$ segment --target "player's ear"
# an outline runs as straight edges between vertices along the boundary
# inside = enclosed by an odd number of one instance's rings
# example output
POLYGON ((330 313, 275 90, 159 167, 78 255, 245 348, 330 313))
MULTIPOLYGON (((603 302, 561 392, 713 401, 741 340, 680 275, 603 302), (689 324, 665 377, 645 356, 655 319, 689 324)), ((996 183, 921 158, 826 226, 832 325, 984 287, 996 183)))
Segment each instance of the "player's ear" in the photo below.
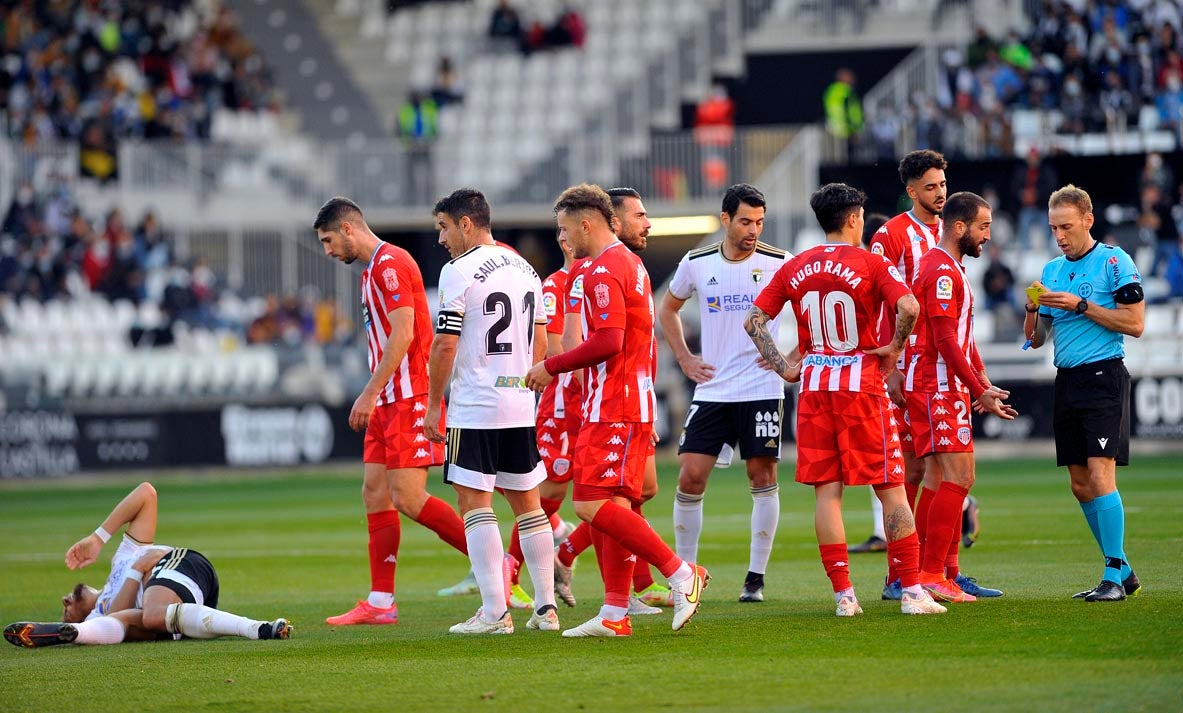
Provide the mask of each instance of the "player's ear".
POLYGON ((1086 230, 1091 230, 1094 224, 1095 220, 1094 214, 1090 211, 1083 215, 1083 224, 1086 230))

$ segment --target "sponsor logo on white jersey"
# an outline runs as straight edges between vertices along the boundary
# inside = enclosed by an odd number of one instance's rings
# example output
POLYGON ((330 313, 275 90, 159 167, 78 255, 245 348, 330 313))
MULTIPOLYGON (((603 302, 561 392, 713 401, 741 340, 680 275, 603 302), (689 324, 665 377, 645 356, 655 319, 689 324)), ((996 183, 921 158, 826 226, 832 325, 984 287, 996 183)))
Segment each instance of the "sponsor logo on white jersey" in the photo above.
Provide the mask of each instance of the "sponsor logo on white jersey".
POLYGON ((707 283, 708 286, 714 286, 718 285, 718 283, 717 279, 713 276, 711 277, 710 277, 707 283))

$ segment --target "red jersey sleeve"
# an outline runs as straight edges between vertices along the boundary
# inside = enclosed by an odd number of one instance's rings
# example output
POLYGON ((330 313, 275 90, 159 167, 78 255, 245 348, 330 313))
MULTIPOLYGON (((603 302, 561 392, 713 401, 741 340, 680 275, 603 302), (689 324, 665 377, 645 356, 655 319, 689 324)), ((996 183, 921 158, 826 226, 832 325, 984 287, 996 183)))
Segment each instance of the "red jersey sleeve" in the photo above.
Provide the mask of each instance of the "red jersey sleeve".
POLYGON ((605 328, 625 329, 627 321, 626 305, 623 286, 616 274, 617 270, 610 270, 602 263, 586 273, 583 284, 584 308, 588 314, 589 332, 605 328))
POLYGON ((386 254, 380 257, 372 281, 380 296, 384 312, 388 313, 400 307, 414 307, 412 290, 415 283, 414 276, 409 266, 403 261, 386 254))
POLYGON ((547 318, 546 333, 560 335, 563 333, 565 312, 564 308, 565 290, 552 276, 543 283, 543 292, 542 296, 543 310, 547 318))
POLYGON ((899 264, 903 251, 903 247, 898 235, 892 233, 889 229, 889 225, 885 223, 872 237, 868 250, 873 254, 885 257, 890 264, 899 264))
MULTIPOLYGON (((895 265, 889 262, 887 258, 882 258, 877 261, 873 258, 869 260, 876 279, 875 286, 878 294, 884 302, 885 308, 892 317, 891 324, 894 329, 894 316, 896 312, 896 305, 900 298, 912 292, 907 285, 895 265)), ((891 340, 892 334, 888 334, 887 339, 891 340)))
POLYGON ((769 282, 759 294, 753 304, 774 319, 779 315, 790 298, 788 279, 790 272, 790 266, 796 262, 791 260, 786 262, 777 271, 769 282))

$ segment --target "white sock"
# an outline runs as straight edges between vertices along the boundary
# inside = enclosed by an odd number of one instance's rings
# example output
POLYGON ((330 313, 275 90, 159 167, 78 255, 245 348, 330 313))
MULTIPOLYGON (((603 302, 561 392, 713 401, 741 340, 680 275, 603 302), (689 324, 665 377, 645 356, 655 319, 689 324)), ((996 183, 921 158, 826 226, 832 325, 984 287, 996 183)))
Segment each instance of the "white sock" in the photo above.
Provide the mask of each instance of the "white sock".
POLYGON ((751 489, 752 500, 750 557, 748 571, 763 575, 766 571, 779 521, 779 489, 777 483, 770 486, 751 489))
POLYGON ((394 596, 392 592, 383 592, 371 591, 367 598, 367 603, 376 608, 383 609, 388 609, 394 606, 394 596))
POLYGON ((884 541, 887 541, 883 519, 883 507, 873 488, 870 489, 872 508, 873 535, 884 541))
POLYGON ((913 596, 920 596, 923 592, 922 587, 918 584, 903 588, 903 592, 909 593, 913 596))
POLYGON ((484 620, 488 622, 496 621, 506 612, 506 598, 502 573, 503 561, 505 552, 495 513, 492 508, 477 508, 464 514, 465 533, 472 570, 481 594, 484 620))
POLYGON ((683 592, 683 585, 689 581, 695 572, 687 561, 683 561, 673 575, 668 578, 668 582, 671 588, 676 588, 683 592))
POLYGON ((520 545, 533 585, 536 611, 547 605, 555 606, 553 566, 555 555, 552 531, 548 517, 543 510, 539 509, 518 516, 517 521, 520 545))
POLYGON ((601 608, 598 615, 608 621, 619 621, 628 615, 628 607, 611 606, 604 604, 601 608))
POLYGON ((259 639, 258 629, 264 622, 251 619, 208 607, 194 604, 169 604, 165 615, 166 629, 171 633, 179 633, 191 639, 210 639, 222 636, 235 636, 251 639, 259 639))
POLYGON ((704 494, 686 494, 680 490, 676 490, 673 512, 673 520, 675 532, 675 552, 682 559, 689 562, 698 562, 697 553, 703 520, 703 502, 704 494))
POLYGON ((81 645, 107 645, 121 643, 124 639, 126 632, 124 625, 117 619, 107 616, 104 616, 75 624, 76 629, 78 633, 74 643, 81 645))
POLYGON ((969 509, 970 499, 969 501, 969 496, 966 496, 966 497, 963 501, 962 507, 962 511, 964 512, 969 509))
POLYGON ((836 604, 844 597, 848 597, 855 598, 855 593, 853 587, 851 587, 834 593, 834 600, 836 604))

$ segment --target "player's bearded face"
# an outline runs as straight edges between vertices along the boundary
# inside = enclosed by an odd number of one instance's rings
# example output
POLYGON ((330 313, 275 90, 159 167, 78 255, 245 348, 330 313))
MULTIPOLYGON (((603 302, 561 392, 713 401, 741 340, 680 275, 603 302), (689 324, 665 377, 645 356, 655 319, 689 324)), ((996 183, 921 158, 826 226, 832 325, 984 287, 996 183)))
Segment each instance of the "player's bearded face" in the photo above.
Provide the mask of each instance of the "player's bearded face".
POLYGON ((635 252, 643 251, 647 246, 647 239, 651 226, 642 202, 632 197, 625 199, 621 206, 617 219, 619 223, 618 237, 629 248, 635 252))
POLYGON ((83 622, 94 608, 97 594, 94 589, 82 583, 78 583, 72 592, 62 597, 63 611, 63 622, 70 623, 83 622))
POLYGON ((987 209, 979 209, 978 215, 958 241, 958 245, 963 255, 968 255, 976 258, 981 256, 983 245, 990 240, 991 214, 987 209))
POLYGON ((764 221, 765 208, 752 206, 741 202, 734 217, 727 216, 727 236, 732 246, 745 252, 753 251, 762 232, 764 221))
POLYGON ((934 215, 940 215, 945 203, 947 186, 944 171, 936 168, 931 168, 922 177, 914 182, 910 192, 914 194, 914 201, 926 211, 934 215))
POLYGON ((331 231, 318 230, 318 235, 327 256, 337 259, 347 264, 351 264, 356 260, 357 256, 351 240, 346 236, 345 232, 347 223, 342 223, 342 227, 337 230, 331 231))
POLYGON ((464 252, 463 239, 463 235, 458 224, 452 221, 448 215, 442 213, 437 216, 437 226, 439 230, 439 236, 438 240, 439 244, 447 249, 452 257, 456 257, 464 252))

